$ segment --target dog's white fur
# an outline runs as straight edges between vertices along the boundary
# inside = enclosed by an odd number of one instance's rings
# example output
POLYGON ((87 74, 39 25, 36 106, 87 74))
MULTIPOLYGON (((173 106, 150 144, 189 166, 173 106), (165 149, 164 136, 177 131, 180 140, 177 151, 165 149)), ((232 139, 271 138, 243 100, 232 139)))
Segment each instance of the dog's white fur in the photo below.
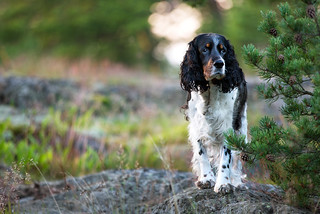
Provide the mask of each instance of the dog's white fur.
MULTIPOLYGON (((210 82, 210 89, 202 93, 193 91, 191 93, 191 98, 188 103, 189 108, 187 114, 190 122, 189 125, 189 140, 192 146, 193 150, 192 167, 194 172, 198 177, 198 181, 203 183, 210 182, 212 187, 214 184, 214 191, 218 192, 220 188, 230 184, 234 186, 238 186, 242 183, 241 178, 243 177, 241 164, 238 152, 235 151, 227 152, 227 148, 225 144, 224 132, 232 128, 234 106, 238 91, 237 88, 228 93, 221 92, 220 87, 210 82)), ((239 130, 240 134, 247 136, 246 103, 244 111, 241 119, 242 123, 241 129, 239 130)))

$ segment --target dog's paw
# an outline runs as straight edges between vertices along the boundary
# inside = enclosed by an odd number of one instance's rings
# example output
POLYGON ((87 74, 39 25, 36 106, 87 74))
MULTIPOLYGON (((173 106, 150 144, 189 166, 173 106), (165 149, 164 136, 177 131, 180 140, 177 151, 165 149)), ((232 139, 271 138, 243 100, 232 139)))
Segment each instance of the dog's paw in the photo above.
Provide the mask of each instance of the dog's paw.
POLYGON ((199 178, 197 182, 195 182, 195 185, 200 189, 210 189, 214 187, 215 185, 215 178, 212 172, 211 172, 207 174, 205 174, 199 178))
POLYGON ((214 191, 223 195, 230 193, 232 193, 234 191, 235 187, 229 183, 228 184, 224 184, 219 186, 220 187, 216 186, 214 190, 214 191))
POLYGON ((215 182, 214 181, 210 179, 211 180, 205 179, 207 180, 200 180, 196 182, 195 181, 196 186, 200 189, 210 189, 214 187, 215 186, 215 182))

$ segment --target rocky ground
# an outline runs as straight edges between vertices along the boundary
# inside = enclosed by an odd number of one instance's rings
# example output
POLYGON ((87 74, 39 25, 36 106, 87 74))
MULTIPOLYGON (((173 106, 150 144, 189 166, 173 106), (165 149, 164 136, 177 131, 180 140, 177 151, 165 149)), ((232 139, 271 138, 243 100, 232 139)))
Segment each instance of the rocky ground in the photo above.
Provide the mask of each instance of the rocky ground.
MULTIPOLYGON (((213 213, 308 213, 286 205, 282 202, 283 192, 279 189, 270 185, 261 185, 247 182, 245 187, 233 189, 231 193, 223 195, 212 190, 199 190, 194 187, 192 174, 185 172, 174 172, 162 170, 140 169, 136 170, 110 170, 99 173, 78 178, 70 178, 59 181, 47 183, 43 182, 19 187, 17 194, 20 198, 13 211, 20 213, 213 213)), ((92 96, 98 95, 110 97, 113 111, 121 112, 128 110, 139 114, 139 110, 146 112, 159 107, 166 112, 174 111, 185 102, 185 95, 180 88, 177 81, 149 81, 145 84, 115 84, 107 85, 103 84, 83 85, 67 80, 49 80, 27 77, 0 77, 0 120, 10 117, 13 122, 25 124, 29 122, 28 113, 35 115, 31 119, 41 121, 41 115, 47 107, 64 108, 66 103, 70 102, 81 106, 85 104, 90 107, 92 96)), ((268 113, 275 112, 277 105, 269 107, 260 102, 256 102, 257 98, 254 88, 260 80, 254 78, 247 78, 249 93, 249 108, 258 109, 268 113)), ((90 145, 93 149, 97 147, 94 140, 90 145)))
POLYGON ((162 170, 144 169, 139 169, 135 170, 109 170, 83 177, 77 178, 70 178, 60 181, 45 183, 40 183, 33 186, 25 186, 20 188, 18 192, 21 198, 17 205, 14 207, 14 211, 20 213, 46 213, 50 214, 63 213, 164 213, 259 213, 309 213, 306 211, 285 205, 283 201, 283 191, 275 186, 259 184, 248 182, 243 186, 238 188, 233 188, 232 192, 226 194, 216 193, 212 189, 204 190, 200 190, 194 187, 193 183, 194 179, 191 173, 183 172, 174 172, 162 170))

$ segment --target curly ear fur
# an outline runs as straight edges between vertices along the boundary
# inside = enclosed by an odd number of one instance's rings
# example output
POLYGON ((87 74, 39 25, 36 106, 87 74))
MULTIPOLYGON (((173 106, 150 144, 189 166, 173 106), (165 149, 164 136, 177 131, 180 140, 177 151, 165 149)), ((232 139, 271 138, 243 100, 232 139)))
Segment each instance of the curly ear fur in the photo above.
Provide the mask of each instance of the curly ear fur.
POLYGON ((226 77, 221 80, 213 80, 213 84, 220 85, 221 87, 222 92, 227 93, 233 90, 234 88, 239 86, 242 81, 246 81, 244 79, 244 75, 241 68, 240 69, 239 64, 236 58, 233 46, 230 44, 229 40, 226 40, 226 43, 227 53, 224 57, 226 69, 226 77))
POLYGON ((190 93, 192 91, 199 91, 203 92, 207 90, 209 87, 208 83, 205 79, 204 77, 203 70, 201 62, 199 58, 199 54, 197 49, 195 46, 195 42, 194 40, 189 43, 189 47, 184 57, 184 59, 180 66, 180 84, 183 90, 184 90, 190 93))

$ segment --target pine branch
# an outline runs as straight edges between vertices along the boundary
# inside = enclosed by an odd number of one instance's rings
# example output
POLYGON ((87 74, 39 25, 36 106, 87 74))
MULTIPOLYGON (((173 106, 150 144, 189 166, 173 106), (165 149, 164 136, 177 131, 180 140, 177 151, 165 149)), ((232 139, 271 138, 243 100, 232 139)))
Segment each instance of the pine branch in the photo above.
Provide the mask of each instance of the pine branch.
POLYGON ((283 17, 284 20, 287 25, 287 26, 292 32, 296 32, 295 31, 290 25, 285 17, 283 17))
POLYGON ((293 90, 301 95, 306 95, 313 96, 314 94, 312 92, 305 90, 303 86, 299 83, 296 83, 302 90, 297 89, 297 88, 290 84, 288 80, 283 76, 278 73, 274 72, 273 71, 268 69, 269 68, 263 68, 257 64, 254 64, 255 67, 262 71, 271 73, 275 76, 280 78, 283 82, 290 86, 292 89, 293 90))
MULTIPOLYGON (((304 93, 302 94, 304 95, 308 95, 313 96, 314 94, 312 92, 305 90, 303 86, 299 83, 295 83, 303 90, 299 92, 304 93)), ((298 93, 299 91, 300 90, 296 90, 298 93)), ((289 85, 292 87, 294 86, 289 85)))
POLYGON ((314 151, 306 151, 296 152, 292 152, 292 154, 300 155, 303 154, 320 154, 320 151, 316 151, 312 150, 314 151))
POLYGON ((319 36, 320 34, 316 34, 304 33, 300 33, 301 35, 306 36, 312 37, 319 36))
POLYGON ((314 17, 314 18, 316 25, 318 33, 317 36, 320 36, 320 26, 319 25, 317 16, 314 17))
POLYGON ((312 6, 310 0, 303 0, 308 6, 305 13, 300 9, 306 6, 297 4, 292 10, 288 2, 278 5, 282 18, 281 24, 277 25, 276 12, 262 13, 264 19, 259 26, 260 30, 272 35, 265 52, 258 51, 252 44, 243 47, 245 61, 256 68, 259 74, 267 82, 258 86, 259 95, 263 95, 266 100, 274 100, 281 97, 285 103, 281 110, 282 114, 290 124, 285 128, 279 125, 273 120, 267 117, 261 119, 258 126, 253 126, 250 130, 251 142, 246 145, 230 135, 230 140, 237 148, 256 160, 265 159, 269 169, 271 179, 286 190, 295 189, 294 202, 303 206, 308 206, 310 195, 313 194, 318 197, 320 190, 319 168, 320 156, 320 136, 319 109, 320 98, 319 52, 320 21, 316 17, 318 13, 318 4, 314 0, 312 6), (277 32, 282 32, 281 36, 277 32))
POLYGON ((308 116, 312 117, 318 115, 310 112, 306 112, 306 113, 301 112, 301 114, 300 112, 301 116, 308 116))

